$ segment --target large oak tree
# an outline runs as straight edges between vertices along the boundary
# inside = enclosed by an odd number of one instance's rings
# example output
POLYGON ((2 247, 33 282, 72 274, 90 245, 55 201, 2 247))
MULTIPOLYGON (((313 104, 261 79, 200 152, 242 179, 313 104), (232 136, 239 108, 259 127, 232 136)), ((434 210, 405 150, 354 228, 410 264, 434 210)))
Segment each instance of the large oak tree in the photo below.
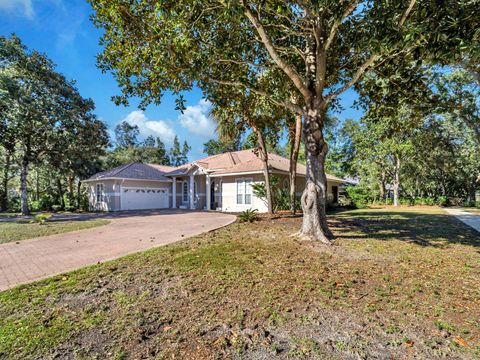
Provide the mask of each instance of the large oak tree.
MULTIPOLYGON (((101 42, 105 49, 99 57, 99 66, 106 71, 112 71, 122 89, 122 95, 115 98, 117 102, 126 104, 129 97, 140 96, 142 107, 150 103, 159 103, 165 90, 169 89, 178 94, 196 85, 200 87, 208 99, 218 86, 241 88, 266 98, 271 103, 303 116, 303 140, 305 144, 307 168, 306 188, 302 197, 303 225, 299 235, 329 243, 333 236, 327 225, 325 210, 327 186, 324 165, 328 149, 323 132, 326 114, 338 104, 339 96, 349 88, 356 85, 369 70, 383 66, 391 61, 413 53, 420 59, 427 56, 433 61, 449 61, 454 58, 460 59, 459 50, 461 40, 473 36, 478 20, 470 15, 478 10, 472 1, 391 1, 387 0, 371 1, 354 0, 290 1, 154 0, 135 1, 111 0, 90 0, 95 11, 94 23, 105 30, 101 42)), ((179 108, 183 100, 179 95, 179 108)))

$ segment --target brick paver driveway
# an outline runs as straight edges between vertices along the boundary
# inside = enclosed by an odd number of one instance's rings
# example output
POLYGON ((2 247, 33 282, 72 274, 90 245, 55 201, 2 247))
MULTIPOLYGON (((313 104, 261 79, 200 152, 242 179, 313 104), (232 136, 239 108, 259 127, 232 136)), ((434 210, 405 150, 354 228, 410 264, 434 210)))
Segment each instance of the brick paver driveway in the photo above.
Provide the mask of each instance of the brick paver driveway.
POLYGON ((124 213, 108 215, 112 220, 108 225, 90 229, 20 241, 0 245, 0 291, 24 283, 80 268, 89 265, 120 257, 132 253, 167 244, 230 224, 235 220, 235 216, 221 213, 163 210, 150 212, 124 213))

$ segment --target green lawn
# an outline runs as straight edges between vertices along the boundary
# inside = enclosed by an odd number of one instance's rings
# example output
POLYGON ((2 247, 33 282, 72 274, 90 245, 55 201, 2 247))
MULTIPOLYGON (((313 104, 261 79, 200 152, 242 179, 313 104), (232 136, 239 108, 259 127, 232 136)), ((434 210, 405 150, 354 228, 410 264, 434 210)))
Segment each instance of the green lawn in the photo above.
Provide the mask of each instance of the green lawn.
POLYGON ((158 358, 198 359, 223 358, 305 358, 334 359, 357 358, 414 358, 431 359, 444 357, 472 359, 480 357, 480 237, 474 231, 440 209, 389 208, 385 209, 366 209, 337 213, 329 217, 330 224, 338 240, 334 247, 326 247, 314 242, 300 241, 290 236, 299 226, 301 218, 264 219, 251 224, 236 223, 222 229, 176 243, 0 293, 0 357, 13 358, 158 358))
POLYGON ((462 208, 462 210, 468 212, 476 214, 480 214, 480 208, 478 207, 465 207, 467 208, 462 208))
POLYGON ((41 225, 37 223, 31 223, 27 221, 10 222, 0 223, 0 244, 10 242, 23 240, 41 236, 57 234, 100 226, 110 223, 109 220, 98 219, 96 220, 74 221, 52 221, 41 225))

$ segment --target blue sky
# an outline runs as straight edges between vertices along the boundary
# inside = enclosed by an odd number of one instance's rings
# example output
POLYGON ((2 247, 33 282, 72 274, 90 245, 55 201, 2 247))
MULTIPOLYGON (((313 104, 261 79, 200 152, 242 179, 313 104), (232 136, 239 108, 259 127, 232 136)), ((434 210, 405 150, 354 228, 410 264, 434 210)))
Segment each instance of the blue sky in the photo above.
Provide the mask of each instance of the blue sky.
MULTIPOLYGON (((134 100, 129 107, 117 106, 111 101, 111 96, 119 93, 118 85, 110 74, 103 74, 96 66, 95 56, 102 50, 98 43, 102 32, 93 26, 89 18, 92 11, 90 5, 84 0, 0 0, 0 35, 16 33, 28 47, 46 53, 57 65, 57 69, 68 78, 75 80, 82 95, 94 99, 96 106, 96 114, 108 124, 110 131, 123 119, 139 126, 142 138, 149 135, 159 136, 169 147, 176 134, 182 142, 186 139, 192 148, 189 159, 196 159, 203 156, 203 143, 215 136, 215 124, 208 116, 208 104, 202 99, 202 92, 197 88, 185 94, 187 109, 182 116, 175 108, 175 97, 170 94, 164 95, 161 106, 150 106, 144 113, 137 108, 134 100)), ((342 119, 347 118, 359 119, 360 113, 350 107, 356 95, 351 91, 345 94, 341 105, 346 109, 338 116, 342 119)))

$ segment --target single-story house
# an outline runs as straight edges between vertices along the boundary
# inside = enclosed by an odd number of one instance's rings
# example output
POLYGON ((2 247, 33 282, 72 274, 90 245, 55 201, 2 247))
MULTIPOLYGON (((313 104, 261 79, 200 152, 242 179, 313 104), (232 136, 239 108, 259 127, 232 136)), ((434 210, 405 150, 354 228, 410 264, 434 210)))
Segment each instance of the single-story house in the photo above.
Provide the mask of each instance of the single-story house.
MULTIPOLYGON (((90 209, 97 211, 109 211, 172 208, 210 210, 218 210, 226 212, 238 212, 248 209, 256 209, 260 212, 267 212, 267 207, 264 201, 253 194, 251 184, 264 182, 262 162, 252 149, 215 155, 177 167, 172 167, 154 164, 132 163, 96 174, 84 181, 88 188, 90 209)), ((269 154, 270 172, 280 178, 279 186, 289 189, 289 160, 275 154, 269 154)), ((327 173, 327 200, 334 204, 338 202, 339 185, 346 181, 327 173)), ((301 195, 304 189, 306 168, 303 164, 297 164, 297 194, 301 195)))

